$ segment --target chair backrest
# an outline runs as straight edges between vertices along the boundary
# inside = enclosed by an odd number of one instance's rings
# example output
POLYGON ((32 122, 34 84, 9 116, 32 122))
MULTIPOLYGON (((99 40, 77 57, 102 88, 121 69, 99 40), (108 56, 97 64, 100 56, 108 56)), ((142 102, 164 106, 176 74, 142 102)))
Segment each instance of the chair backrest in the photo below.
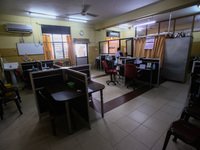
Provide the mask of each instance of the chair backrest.
POLYGON ((102 61, 103 67, 106 73, 107 73, 108 67, 108 65, 106 61, 102 61))
POLYGON ((59 65, 60 66, 64 65, 63 64, 63 62, 56 62, 55 64, 59 65))
POLYGON ((25 79, 23 75, 20 71, 19 69, 14 70, 16 71, 16 72, 19 76, 22 82, 23 80, 24 82, 24 78, 25 79))
POLYGON ((0 80, 0 89, 2 92, 6 92, 7 90, 7 89, 4 84, 2 80, 0 80))
POLYGON ((135 65, 131 64, 126 64, 125 68, 126 67, 125 69, 126 73, 126 77, 131 78, 129 79, 134 79, 138 77, 137 73, 137 69, 135 65))

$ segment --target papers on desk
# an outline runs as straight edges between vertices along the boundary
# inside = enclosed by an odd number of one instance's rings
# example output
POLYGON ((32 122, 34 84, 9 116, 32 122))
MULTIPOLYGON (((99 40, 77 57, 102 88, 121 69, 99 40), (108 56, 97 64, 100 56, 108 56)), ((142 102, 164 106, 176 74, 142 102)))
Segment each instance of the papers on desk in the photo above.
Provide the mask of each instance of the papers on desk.
POLYGON ((146 65, 144 64, 140 64, 139 68, 144 69, 146 68, 146 65))
POLYGON ((93 90, 88 87, 88 93, 92 92, 93 90))

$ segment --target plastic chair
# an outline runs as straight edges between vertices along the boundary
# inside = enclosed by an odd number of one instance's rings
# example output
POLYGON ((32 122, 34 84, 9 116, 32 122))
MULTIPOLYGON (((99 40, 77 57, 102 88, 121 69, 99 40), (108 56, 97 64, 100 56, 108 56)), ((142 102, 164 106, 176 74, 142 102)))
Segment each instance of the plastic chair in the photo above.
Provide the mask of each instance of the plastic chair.
POLYGON ((15 92, 15 93, 18 97, 19 102, 23 102, 21 100, 21 98, 19 94, 18 88, 15 86, 9 87, 11 88, 6 88, 6 87, 3 82, 4 81, 0 80, 0 88, 3 93, 8 93, 9 94, 11 92, 15 92))
POLYGON ((23 75, 20 71, 19 69, 14 70, 16 71, 16 72, 19 76, 21 81, 25 83, 24 87, 21 89, 24 90, 26 86, 27 87, 28 87, 29 81, 29 79, 23 76, 23 75))
POLYGON ((3 109, 2 104, 7 104, 9 102, 14 101, 21 115, 22 114, 23 114, 21 110, 21 107, 19 103, 20 99, 19 95, 17 94, 15 90, 10 91, 12 90, 5 91, 4 88, 3 89, 1 85, 0 87, 0 100, 1 98, 0 102, 0 106, 1 104, 0 109, 0 115, 2 120, 3 118, 3 109))
MULTIPOLYGON (((125 69, 125 70, 126 83, 125 84, 127 85, 127 89, 131 84, 132 86, 135 81, 135 79, 136 79, 140 76, 135 65, 131 64, 126 64, 125 69), (132 82, 129 84, 127 84, 127 80, 131 80, 132 82)), ((135 87, 133 86, 134 91, 135 89, 135 87)))
POLYGON ((167 145, 171 135, 174 135, 173 141, 176 142, 178 138, 179 139, 185 143, 194 147, 198 150, 200 150, 200 128, 186 121, 182 120, 178 120, 178 121, 173 122, 170 127, 167 133, 164 144, 162 150, 166 150, 167 145))
POLYGON ((192 106, 188 106, 184 107, 184 108, 181 115, 180 119, 182 119, 188 121, 190 117, 192 117, 198 120, 200 120, 200 106, 198 105, 190 105, 192 106))
POLYGON ((116 79, 117 70, 113 69, 110 69, 108 66, 107 62, 106 61, 102 61, 103 67, 105 71, 105 73, 110 75, 110 79, 112 80, 107 80, 106 82, 109 86, 109 83, 112 83, 110 82, 114 83, 115 86, 117 82, 118 84, 118 81, 116 79), (113 78, 114 76, 114 80, 113 78))

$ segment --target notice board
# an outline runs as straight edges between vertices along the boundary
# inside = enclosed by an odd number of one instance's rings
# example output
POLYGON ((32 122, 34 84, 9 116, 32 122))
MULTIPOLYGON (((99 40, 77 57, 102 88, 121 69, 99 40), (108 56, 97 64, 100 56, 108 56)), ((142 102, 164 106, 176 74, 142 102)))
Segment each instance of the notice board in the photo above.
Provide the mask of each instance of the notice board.
POLYGON ((44 54, 43 47, 43 45, 39 43, 17 43, 18 54, 21 55, 26 55, 24 54, 31 55, 44 54))

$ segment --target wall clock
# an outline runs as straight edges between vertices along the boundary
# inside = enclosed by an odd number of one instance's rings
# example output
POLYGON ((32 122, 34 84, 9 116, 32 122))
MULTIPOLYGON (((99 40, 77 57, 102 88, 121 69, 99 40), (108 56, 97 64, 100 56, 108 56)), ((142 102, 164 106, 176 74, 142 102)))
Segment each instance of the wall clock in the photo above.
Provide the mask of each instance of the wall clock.
POLYGON ((79 33, 82 37, 84 34, 84 33, 81 29, 79 33))

